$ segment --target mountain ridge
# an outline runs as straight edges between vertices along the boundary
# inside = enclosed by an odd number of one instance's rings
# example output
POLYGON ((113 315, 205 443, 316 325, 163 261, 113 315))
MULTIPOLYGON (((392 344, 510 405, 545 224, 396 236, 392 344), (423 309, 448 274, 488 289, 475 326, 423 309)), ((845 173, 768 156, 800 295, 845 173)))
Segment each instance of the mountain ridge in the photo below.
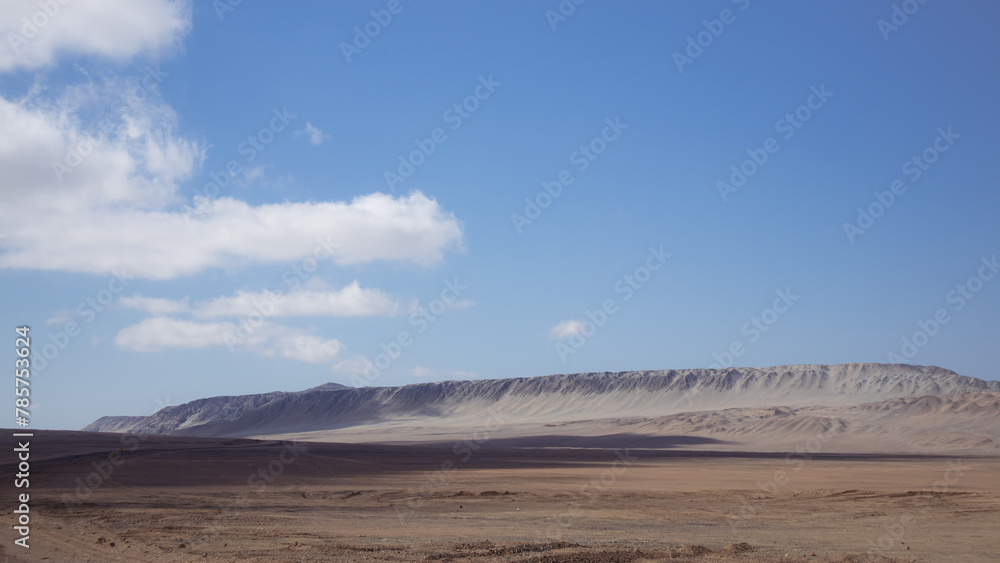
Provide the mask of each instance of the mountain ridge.
POLYGON ((555 374, 546 376, 419 383, 402 386, 353 388, 330 383, 302 391, 202 398, 180 405, 166 407, 147 417, 102 417, 83 429, 87 431, 231 437, 311 432, 377 424, 427 420, 459 421, 480 417, 490 408, 523 422, 550 423, 601 417, 658 417, 681 413, 729 408, 835 406, 857 405, 905 397, 951 395, 981 391, 1000 391, 1000 382, 966 377, 941 367, 900 364, 853 363, 832 365, 812 364, 751 368, 660 370, 555 374))

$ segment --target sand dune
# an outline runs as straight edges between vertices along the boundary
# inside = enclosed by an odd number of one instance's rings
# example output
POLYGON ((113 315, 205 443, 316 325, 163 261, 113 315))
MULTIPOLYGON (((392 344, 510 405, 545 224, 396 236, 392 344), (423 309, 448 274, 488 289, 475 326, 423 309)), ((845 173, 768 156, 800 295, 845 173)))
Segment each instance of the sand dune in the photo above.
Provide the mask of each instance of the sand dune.
POLYGON ((288 433, 268 436, 298 440, 383 443, 458 442, 480 434, 487 435, 492 443, 516 443, 521 446, 542 447, 624 447, 669 448, 754 452, 830 452, 915 453, 997 455, 1000 451, 1000 392, 977 392, 959 395, 910 397, 851 406, 742 408, 686 412, 657 417, 594 418, 541 424, 509 418, 487 425, 488 418, 446 419, 427 417, 326 430, 288 433))
POLYGON ((1000 452, 1000 392, 977 392, 959 395, 907 397, 851 406, 755 409, 732 409, 720 411, 678 414, 635 425, 636 431, 711 437, 733 441, 760 449, 786 449, 819 437, 825 451, 960 451, 974 449, 984 453, 1000 452))

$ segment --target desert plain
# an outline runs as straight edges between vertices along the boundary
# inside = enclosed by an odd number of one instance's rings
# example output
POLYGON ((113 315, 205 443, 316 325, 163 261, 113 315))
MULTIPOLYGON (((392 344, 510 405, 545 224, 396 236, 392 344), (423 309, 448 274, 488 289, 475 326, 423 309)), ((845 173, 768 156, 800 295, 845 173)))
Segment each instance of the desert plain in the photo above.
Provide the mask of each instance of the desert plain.
MULTIPOLYGON (((122 445, 122 435, 42 431, 31 439, 37 455, 33 464, 31 555, 3 544, 5 561, 507 561, 511 562, 606 561, 994 561, 1000 549, 1000 457, 908 455, 719 452, 697 447, 626 447, 542 447, 484 443, 470 455, 456 454, 454 444, 371 445, 150 436, 133 452, 124 453, 108 477, 90 478, 122 445)), ((13 486, 4 493, 3 516, 11 521, 13 486)))
MULTIPOLYGON (((1000 560, 1000 385, 929 366, 846 364, 835 366, 783 366, 759 369, 608 373, 360 388, 331 384, 304 391, 210 398, 164 408, 150 416, 106 416, 80 431, 34 430, 30 440, 30 489, 15 489, 13 479, 4 480, 0 514, 12 526, 0 552, 5 561, 206 561, 213 562, 384 561, 631 562, 667 561, 972 562, 1000 560), (30 549, 14 545, 18 493, 30 492, 30 549)), ((6 476, 19 471, 12 454, 0 462, 6 476)), ((20 442, 6 429, 4 448, 10 453, 20 442)))

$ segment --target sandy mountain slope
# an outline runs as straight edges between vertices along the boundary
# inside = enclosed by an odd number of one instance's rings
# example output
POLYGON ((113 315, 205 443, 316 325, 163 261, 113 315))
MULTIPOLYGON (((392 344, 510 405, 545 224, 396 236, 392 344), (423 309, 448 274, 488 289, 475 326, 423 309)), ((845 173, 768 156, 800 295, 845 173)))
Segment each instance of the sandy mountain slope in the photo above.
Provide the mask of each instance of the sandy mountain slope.
POLYGON ((610 429, 631 434, 705 436, 713 443, 754 441, 760 444, 783 444, 817 432, 845 436, 890 436, 897 451, 916 439, 945 448, 961 445, 990 448, 993 438, 984 429, 996 428, 996 403, 990 403, 991 392, 1000 392, 1000 383, 962 376, 938 367, 873 364, 805 365, 717 370, 679 370, 559 375, 541 377, 430 383, 393 387, 346 388, 332 383, 301 392, 207 398, 163 409, 148 417, 103 417, 83 430, 163 434, 238 437, 263 435, 353 441, 447 440, 484 424, 485 413, 496 413, 507 437, 565 433, 594 436, 610 429), (978 416, 984 421, 970 431, 968 421, 978 416), (911 426, 899 421, 920 416, 911 426))
POLYGON ((1000 392, 987 391, 955 395, 908 397, 850 406, 758 407, 683 412, 659 417, 628 417, 594 418, 541 424, 511 417, 483 413, 478 419, 447 419, 424 417, 403 422, 392 421, 333 429, 268 435, 273 438, 315 441, 398 444, 434 442, 460 448, 481 443, 526 447, 642 448, 758 452, 841 453, 891 453, 989 455, 1000 455, 1000 392))
POLYGON ((751 409, 732 409, 720 411, 677 414, 635 424, 630 430, 637 433, 676 434, 708 437, 743 444, 751 444, 757 449, 789 449, 799 445, 822 451, 860 451, 883 452, 889 451, 942 452, 975 450, 986 455, 1000 453, 1000 392, 974 392, 957 395, 906 397, 851 406, 751 409))

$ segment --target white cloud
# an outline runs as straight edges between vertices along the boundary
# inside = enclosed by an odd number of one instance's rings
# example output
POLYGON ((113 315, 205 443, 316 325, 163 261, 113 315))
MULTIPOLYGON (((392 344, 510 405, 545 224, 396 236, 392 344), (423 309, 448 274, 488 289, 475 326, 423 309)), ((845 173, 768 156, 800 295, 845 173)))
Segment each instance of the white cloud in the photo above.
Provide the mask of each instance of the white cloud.
POLYGON ((320 130, 307 121, 305 129, 301 130, 295 132, 295 136, 306 135, 310 143, 314 145, 319 145, 325 140, 331 138, 331 135, 326 135, 320 130))
POLYGON ((392 297, 378 289, 364 289, 355 281, 339 290, 322 289, 323 283, 306 284, 321 287, 320 289, 301 289, 286 293, 278 293, 265 290, 257 292, 240 291, 235 295, 197 302, 194 306, 189 306, 189 297, 179 300, 147 297, 137 294, 133 296, 119 298, 118 303, 123 307, 141 310, 156 315, 183 313, 189 312, 198 318, 241 317, 257 312, 269 316, 331 316, 338 317, 395 316, 400 305, 392 297))
POLYGON ((227 344, 226 335, 236 335, 237 326, 233 322, 204 323, 175 319, 167 317, 152 317, 121 330, 115 338, 115 344, 119 347, 139 352, 153 352, 169 348, 202 348, 227 344))
POLYGON ((0 6, 0 72, 22 69, 35 69, 53 64, 60 55, 97 55, 125 61, 137 55, 158 56, 161 52, 173 50, 191 29, 191 6, 187 0, 98 0, 72 1, 4 0, 0 6))
POLYGON ((344 317, 371 316, 395 316, 399 303, 379 289, 364 289, 355 281, 339 290, 299 290, 283 294, 268 291, 254 292, 239 292, 234 296, 217 298, 211 301, 198 303, 194 309, 194 315, 201 318, 226 317, 237 317, 246 315, 254 311, 260 311, 271 316, 305 316, 316 315, 344 317))
MULTIPOLYGON (((0 97, 0 163, 6 173, 0 177, 0 194, 22 200, 26 212, 37 215, 46 212, 58 213, 62 220, 71 209, 82 215, 94 215, 113 206, 125 206, 147 210, 179 202, 174 193, 178 182, 189 177, 201 163, 203 152, 198 143, 176 136, 177 116, 171 109, 155 99, 155 91, 146 92, 150 97, 142 101, 124 94, 129 88, 125 81, 111 80, 102 85, 86 84, 69 87, 56 99, 42 99, 40 91, 14 103, 0 97), (78 113, 100 112, 101 125, 79 120, 78 113)), ((17 243, 22 226, 15 222, 9 230, 7 244, 17 243)))
POLYGON ((255 166, 244 166, 232 179, 235 185, 246 187, 250 185, 255 181, 263 179, 265 174, 265 167, 262 165, 257 165, 255 166))
MULTIPOLYGON (((19 205, 0 207, 4 238, 0 239, 0 268, 48 270, 103 274, 123 270, 129 275, 149 279, 172 279, 216 267, 231 268, 253 263, 287 263, 313 256, 344 265, 383 260, 430 266, 441 260, 445 251, 462 249, 463 225, 422 192, 399 197, 377 193, 355 197, 352 201, 286 202, 253 206, 229 196, 211 200, 198 198, 193 210, 179 194, 180 187, 195 176, 205 159, 206 144, 178 134, 178 117, 159 95, 159 82, 171 79, 155 65, 144 66, 145 76, 130 82, 113 76, 97 85, 82 66, 83 83, 66 86, 54 94, 38 76, 35 85, 21 100, 0 99, 0 197, 19 205)), ((40 68, 65 55, 84 54, 113 59, 155 54, 179 43, 190 27, 190 2, 160 0, 93 0, 50 4, 60 11, 47 16, 36 0, 20 0, 0 4, 0 30, 17 33, 23 17, 48 20, 26 45, 18 43, 19 54, 0 53, 0 73, 15 68, 40 68)), ((308 123, 305 132, 313 143, 324 139, 322 132, 308 123)), ((248 169, 242 183, 261 179, 262 169, 248 169)))
POLYGON ((58 314, 57 315, 45 320, 45 324, 48 325, 65 324, 71 321, 72 317, 67 313, 58 314))
POLYGON ((563 340, 571 337, 575 335, 580 334, 585 325, 583 321, 575 319, 563 321, 550 328, 550 338, 554 340, 563 340))
POLYGON ((446 309, 451 310, 463 309, 475 305, 474 301, 467 299, 461 299, 445 305, 447 305, 446 309))
MULTIPOLYGON (((288 263, 312 257, 341 265, 397 260, 430 267, 443 259, 444 251, 462 249, 463 224, 431 198, 419 192, 397 197, 377 192, 345 201, 286 202, 254 206, 233 197, 198 198, 192 210, 180 190, 198 174, 206 157, 207 142, 180 134, 177 115, 159 96, 159 82, 171 79, 155 62, 143 66, 144 75, 131 82, 98 70, 93 76, 110 76, 97 84, 86 67, 91 57, 123 62, 138 56, 154 58, 175 49, 191 27, 190 0, 10 0, 0 4, 0 60, 0 71, 41 70, 69 57, 85 82, 51 89, 40 74, 31 89, 19 99, 0 97, 0 197, 18 204, 0 206, 0 268, 92 273, 122 272, 132 277, 167 280, 214 268, 232 268, 254 263, 288 263)), ((202 319, 246 314, 256 299, 283 300, 275 315, 395 315, 399 303, 379 290, 362 289, 356 282, 339 290, 303 289, 287 294, 245 292, 189 306, 188 301, 134 296, 121 298, 119 304, 155 315, 120 331, 113 341, 118 347, 140 352, 211 347, 247 348, 261 355, 314 363, 337 361, 344 345, 300 329, 264 321, 241 341, 236 323, 184 320, 165 315, 192 314, 202 319)), ((307 121, 303 134, 315 145, 330 137, 307 121)), ((235 184, 263 181, 263 168, 248 168, 235 184)))
POLYGON ((334 361, 343 349, 343 344, 334 339, 324 339, 296 328, 265 322, 253 329, 249 334, 238 332, 237 324, 230 322, 198 322, 159 316, 146 319, 119 332, 114 341, 118 347, 138 352, 154 352, 166 349, 179 349, 206 348, 214 346, 225 346, 235 349, 247 348, 265 357, 277 357, 311 363, 324 363, 334 361))
POLYGON ((188 300, 188 296, 180 300, 175 300, 160 298, 150 298, 137 294, 130 297, 121 297, 118 301, 119 305, 128 308, 136 309, 147 312, 154 315, 162 315, 187 311, 189 309, 188 300))
POLYGON ((365 357, 361 355, 356 355, 351 357, 342 359, 334 363, 331 368, 331 371, 339 375, 354 376, 362 377, 373 364, 365 357))
POLYGON ((93 126, 81 123, 76 112, 103 106, 97 101, 110 93, 100 88, 76 88, 51 104, 29 99, 15 103, 0 99, 0 195, 20 205, 0 207, 0 220, 8 236, 0 242, 0 267, 94 273, 106 273, 123 269, 130 275, 150 279, 168 279, 192 274, 214 267, 228 267, 252 262, 285 263, 315 255, 343 266, 380 260, 407 261, 428 267, 442 260, 445 249, 462 249, 463 227, 453 214, 444 211, 435 200, 419 192, 399 197, 378 193, 360 196, 348 202, 288 202, 256 206, 228 197, 211 200, 200 199, 196 209, 170 211, 183 201, 177 195, 180 183, 193 175, 205 157, 200 145, 175 134, 176 117, 171 109, 156 101, 135 102, 113 125, 108 135, 92 136, 93 126), (87 155, 59 179, 52 164, 67 162, 67 153, 86 148, 87 155))
POLYGON ((314 364, 331 362, 336 359, 343 348, 342 344, 334 339, 327 340, 317 336, 295 332, 294 329, 286 329, 287 334, 283 334, 274 338, 269 347, 264 347, 265 353, 270 353, 286 359, 291 359, 314 364))

